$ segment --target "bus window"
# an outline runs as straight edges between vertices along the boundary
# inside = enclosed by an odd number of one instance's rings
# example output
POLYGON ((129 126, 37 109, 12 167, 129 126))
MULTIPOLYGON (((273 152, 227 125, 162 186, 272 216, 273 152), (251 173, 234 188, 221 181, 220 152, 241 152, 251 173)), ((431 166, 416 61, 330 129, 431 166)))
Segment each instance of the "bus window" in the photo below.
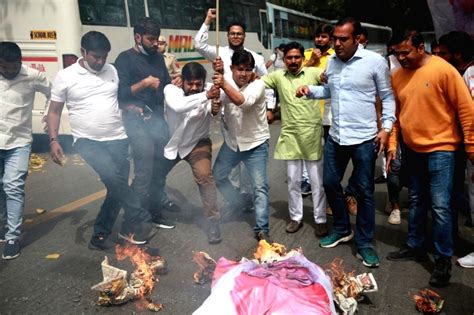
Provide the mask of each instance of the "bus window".
POLYGON ((132 27, 137 23, 138 19, 139 19, 145 16, 145 13, 144 0, 128 0, 128 6, 130 21, 130 26, 132 27))
POLYGON ((148 0, 147 3, 149 14, 150 17, 156 20, 161 27, 165 27, 163 20, 163 10, 161 6, 162 1, 160 0, 148 0))
POLYGON ((79 5, 81 22, 85 25, 95 25, 118 26, 127 26, 127 22, 124 3, 123 1, 109 0, 79 0, 79 5))

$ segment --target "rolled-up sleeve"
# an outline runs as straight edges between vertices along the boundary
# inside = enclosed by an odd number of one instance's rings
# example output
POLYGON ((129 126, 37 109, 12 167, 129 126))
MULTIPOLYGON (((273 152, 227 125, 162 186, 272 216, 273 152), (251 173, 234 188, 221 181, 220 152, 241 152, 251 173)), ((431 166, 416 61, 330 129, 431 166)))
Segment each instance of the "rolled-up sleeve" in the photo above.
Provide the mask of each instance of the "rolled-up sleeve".
POLYGON ((392 129, 393 124, 396 120, 395 113, 395 100, 391 84, 390 70, 386 61, 382 57, 377 60, 377 63, 374 67, 374 77, 376 84, 377 89, 377 93, 382 101, 382 115, 381 120, 383 128, 392 129))

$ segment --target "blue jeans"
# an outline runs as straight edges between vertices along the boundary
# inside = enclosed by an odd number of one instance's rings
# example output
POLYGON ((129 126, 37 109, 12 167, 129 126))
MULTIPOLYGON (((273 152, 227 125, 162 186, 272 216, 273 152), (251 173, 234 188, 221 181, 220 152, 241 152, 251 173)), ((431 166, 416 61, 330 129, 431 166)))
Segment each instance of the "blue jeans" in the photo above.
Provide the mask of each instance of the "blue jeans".
POLYGON ((21 147, 5 150, 0 150, 0 188, 0 201, 1 225, 8 225, 8 230, 5 236, 5 240, 19 240, 21 232, 20 228, 23 220, 23 214, 25 194, 24 190, 25 186, 25 182, 28 173, 29 159, 31 151, 31 145, 21 147))
POLYGON ((268 140, 260 145, 248 151, 234 151, 229 148, 225 142, 222 146, 219 152, 214 165, 213 170, 214 179, 217 187, 226 200, 230 203, 233 209, 238 209, 243 207, 244 203, 239 192, 231 183, 229 179, 229 175, 234 167, 241 162, 243 162, 249 173, 253 191, 254 204, 256 220, 256 224, 254 228, 255 233, 262 231, 269 233, 269 205, 268 182, 267 168, 269 147, 268 140))
POLYGON ((323 183, 327 199, 332 210, 334 219, 333 228, 335 232, 341 235, 348 235, 351 231, 349 215, 341 182, 348 164, 349 160, 352 160, 353 168, 352 178, 354 179, 353 184, 354 191, 352 191, 358 203, 358 211, 356 219, 355 243, 358 249, 373 247, 372 242, 374 236, 375 222, 374 183, 374 178, 376 155, 376 145, 374 140, 369 140, 357 145, 342 146, 337 143, 329 135, 324 151, 324 164, 323 183))
POLYGON ((150 214, 144 209, 140 205, 139 199, 128 185, 129 168, 128 151, 128 139, 109 141, 97 141, 81 138, 76 141, 74 146, 77 151, 82 157, 98 174, 107 189, 107 194, 98 214, 94 226, 94 235, 97 236, 98 234, 109 235, 112 231, 113 226, 121 208, 124 207, 124 217, 121 229, 121 233, 126 234, 144 234, 146 237, 152 227, 150 214))
POLYGON ((402 169, 403 150, 405 146, 399 143, 395 155, 395 159, 391 161, 391 166, 390 170, 387 174, 387 186, 389 202, 392 203, 399 203, 399 194, 404 184, 402 169))
POLYGON ((449 258, 453 255, 452 225, 453 227, 451 206, 450 208, 453 176, 455 160, 455 153, 446 151, 437 151, 429 153, 418 153, 406 148, 404 155, 408 171, 409 205, 409 220, 407 245, 412 248, 419 248, 425 245, 425 231, 427 219, 427 211, 431 208, 432 216, 432 227, 433 239, 435 247, 435 259, 440 257, 449 258))

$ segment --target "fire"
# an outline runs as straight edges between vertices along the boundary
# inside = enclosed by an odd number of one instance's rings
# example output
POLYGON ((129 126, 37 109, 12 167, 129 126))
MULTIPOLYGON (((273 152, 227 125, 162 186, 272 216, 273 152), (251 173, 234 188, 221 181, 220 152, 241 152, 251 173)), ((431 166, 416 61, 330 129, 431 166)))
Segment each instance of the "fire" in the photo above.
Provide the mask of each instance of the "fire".
POLYGON ((149 255, 142 249, 135 245, 127 244, 123 246, 117 245, 115 249, 116 251, 116 258, 120 261, 129 258, 135 269, 130 277, 130 284, 136 291, 136 298, 142 298, 153 290, 155 283, 159 281, 154 274, 156 270, 152 268, 153 262, 157 258, 149 255))
POLYGON ((353 287, 354 285, 349 279, 354 277, 355 271, 349 272, 345 272, 343 264, 343 260, 339 258, 336 258, 330 263, 329 268, 332 282, 335 293, 340 293, 347 284, 349 284, 348 292, 350 297, 355 297, 354 292, 355 291, 353 287))
POLYGON ((440 295, 433 291, 429 289, 423 289, 425 290, 420 290, 418 294, 413 295, 413 299, 415 300, 416 305, 416 309, 424 314, 428 314, 439 313, 442 309, 444 305, 444 299, 440 295))
POLYGON ((269 244, 268 242, 264 240, 260 240, 259 242, 259 246, 253 256, 261 262, 271 262, 276 260, 280 260, 282 256, 286 255, 286 249, 284 245, 276 243, 269 244))

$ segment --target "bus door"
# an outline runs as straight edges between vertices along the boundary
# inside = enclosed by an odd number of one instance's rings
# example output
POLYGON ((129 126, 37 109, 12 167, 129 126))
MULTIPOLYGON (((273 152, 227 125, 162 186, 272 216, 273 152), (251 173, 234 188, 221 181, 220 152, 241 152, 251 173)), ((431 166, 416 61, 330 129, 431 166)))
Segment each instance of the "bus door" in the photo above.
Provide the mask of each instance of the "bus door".
POLYGON ((259 10, 260 14, 260 40, 263 46, 267 49, 272 49, 271 44, 269 33, 271 33, 271 29, 269 28, 270 24, 268 22, 267 11, 265 10, 259 10))

